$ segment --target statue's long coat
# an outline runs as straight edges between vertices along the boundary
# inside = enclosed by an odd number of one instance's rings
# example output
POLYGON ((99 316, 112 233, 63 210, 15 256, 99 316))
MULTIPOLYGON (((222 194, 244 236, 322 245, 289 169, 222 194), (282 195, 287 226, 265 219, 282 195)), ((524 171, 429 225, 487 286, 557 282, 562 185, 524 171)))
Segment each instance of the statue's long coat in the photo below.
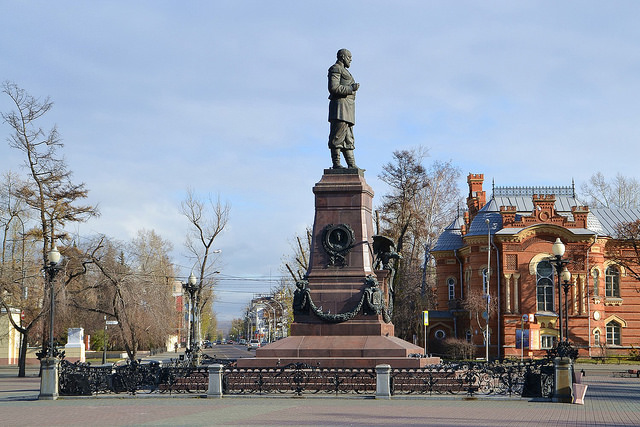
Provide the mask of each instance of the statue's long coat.
POLYGON ((337 63, 329 68, 328 75, 328 89, 330 94, 329 113, 328 121, 337 120, 346 122, 353 126, 355 123, 355 93, 351 86, 356 83, 352 76, 346 68, 341 63, 337 63))

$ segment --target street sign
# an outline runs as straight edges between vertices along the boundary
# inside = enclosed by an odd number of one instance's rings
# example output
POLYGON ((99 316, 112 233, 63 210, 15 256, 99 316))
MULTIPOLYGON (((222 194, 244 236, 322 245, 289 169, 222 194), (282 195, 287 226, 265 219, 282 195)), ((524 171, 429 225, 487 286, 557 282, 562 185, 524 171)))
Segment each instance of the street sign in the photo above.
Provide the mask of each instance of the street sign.
POLYGON ((429 324, 429 318, 428 311, 423 311, 423 322, 425 326, 428 326, 429 324))
POLYGON ((114 320, 110 320, 106 321, 106 324, 109 325, 117 325, 118 323, 118 321, 114 320))

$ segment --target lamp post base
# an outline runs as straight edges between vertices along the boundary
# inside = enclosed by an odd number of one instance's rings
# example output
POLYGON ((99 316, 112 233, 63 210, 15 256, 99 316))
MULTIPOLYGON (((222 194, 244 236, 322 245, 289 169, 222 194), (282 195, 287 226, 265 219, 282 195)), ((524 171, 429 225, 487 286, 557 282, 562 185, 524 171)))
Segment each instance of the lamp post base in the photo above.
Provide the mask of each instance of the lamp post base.
POLYGON ((58 396, 59 383, 58 374, 58 370, 60 359, 56 357, 46 357, 41 360, 41 370, 42 368, 40 393, 38 398, 41 400, 57 400, 58 396))
POLYGON ((555 377, 554 380, 554 393, 552 397, 552 402, 563 403, 573 403, 572 384, 572 361, 570 357, 555 357, 554 362, 555 377))

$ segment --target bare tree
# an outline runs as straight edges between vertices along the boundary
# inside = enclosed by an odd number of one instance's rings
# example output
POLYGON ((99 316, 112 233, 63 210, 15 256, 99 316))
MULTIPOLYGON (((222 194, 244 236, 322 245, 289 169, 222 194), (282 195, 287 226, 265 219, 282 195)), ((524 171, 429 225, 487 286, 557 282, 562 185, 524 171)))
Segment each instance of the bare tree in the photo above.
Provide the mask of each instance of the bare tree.
MULTIPOLYGON (((428 153, 426 149, 422 148, 411 150, 398 150, 393 153, 394 161, 385 164, 379 178, 389 186, 391 191, 383 196, 380 210, 385 232, 396 238, 396 247, 399 253, 404 251, 406 237, 411 229, 418 230, 424 221, 417 206, 421 191, 429 186, 426 170, 422 163, 428 153)), ((411 253, 416 249, 409 241, 411 253)))
POLYGON ((438 236, 447 224, 454 218, 460 199, 460 194, 457 182, 461 172, 449 162, 434 162, 427 168, 423 163, 428 154, 426 148, 420 147, 412 150, 400 150, 393 153, 393 161, 384 165, 380 178, 389 185, 390 191, 384 195, 378 213, 379 232, 395 240, 397 249, 402 255, 402 259, 397 263, 395 284, 393 321, 399 336, 409 340, 420 331, 420 312, 435 306, 434 287, 435 273, 430 251, 438 236))
POLYGON ((309 261, 312 236, 312 231, 310 227, 306 227, 304 237, 296 234, 293 240, 290 244, 291 248, 291 253, 287 255, 283 256, 283 265, 286 270, 285 275, 287 271, 291 275, 293 282, 292 284, 304 278, 309 268, 309 261))
MULTIPOLYGON (((606 250, 607 258, 624 267, 627 274, 640 282, 640 220, 637 220, 618 224, 616 228, 617 234, 616 239, 612 239, 607 243, 606 250)), ((636 292, 640 292, 640 286, 635 287, 636 292)))
POLYGON ((168 336, 175 328, 177 321, 172 294, 173 265, 169 261, 170 244, 152 231, 139 231, 137 237, 128 245, 110 241, 103 236, 91 253, 86 255, 87 261, 83 264, 89 271, 89 277, 85 284, 66 291, 73 307, 86 311, 109 316, 118 322, 117 329, 123 346, 131 359, 135 359, 138 351, 143 348, 163 347, 168 336))
POLYGON ((38 241, 27 235, 26 231, 30 220, 29 211, 21 199, 15 196, 15 189, 22 185, 16 175, 8 172, 0 184, 0 232, 2 236, 2 245, 0 255, 0 304, 8 314, 12 308, 20 310, 21 318, 19 323, 13 321, 13 317, 9 316, 10 321, 21 336, 18 376, 25 377, 25 366, 29 332, 33 329, 45 312, 41 305, 43 294, 41 271, 42 267, 38 261, 38 241))
POLYGON ((183 215, 187 218, 190 227, 186 242, 186 246, 194 262, 194 267, 198 273, 198 289, 196 295, 198 318, 206 306, 211 305, 213 296, 213 288, 215 271, 212 256, 219 251, 214 248, 214 243, 216 239, 224 230, 228 222, 231 208, 228 203, 222 203, 219 197, 214 201, 210 196, 207 200, 198 199, 193 190, 189 189, 186 198, 181 205, 183 215))
MULTIPOLYGON (((20 200, 19 204, 14 202, 13 207, 20 205, 20 214, 10 214, 9 225, 19 220, 24 229, 21 236, 26 242, 39 241, 41 245, 39 266, 45 265, 48 252, 55 246, 55 241, 67 238, 63 227, 69 223, 84 221, 93 216, 99 215, 97 209, 90 205, 80 205, 79 201, 87 197, 88 191, 83 184, 76 184, 71 181, 71 173, 59 151, 63 147, 56 126, 47 132, 36 124, 54 105, 48 98, 41 101, 28 94, 14 83, 4 81, 1 91, 8 96, 15 106, 15 110, 1 113, 3 120, 8 123, 12 130, 8 140, 10 146, 24 153, 24 165, 27 172, 27 179, 16 181, 10 192, 15 200, 20 200)), ((43 292, 39 294, 45 299, 37 313, 33 313, 26 324, 17 328, 22 335, 23 344, 27 342, 29 330, 48 312, 48 304, 49 293, 43 292)), ((43 322, 42 335, 43 351, 47 346, 47 322, 43 322)), ((44 291, 46 284, 40 277, 40 288, 44 291)), ((20 366, 24 364, 23 356, 25 352, 21 351, 20 366)), ((36 277, 31 273, 27 274, 23 271, 23 276, 36 277)), ((8 306, 8 302, 3 299, 1 303, 8 306)), ((21 367, 19 375, 23 372, 21 367)))
POLYGON ((586 203, 593 208, 640 208, 640 182, 636 179, 632 177, 626 177, 618 173, 613 180, 607 181, 600 171, 590 177, 589 181, 581 185, 581 190, 586 203))
POLYGON ((463 303, 463 307, 468 311, 470 315, 475 321, 477 325, 481 330, 485 331, 487 326, 486 320, 481 320, 482 314, 487 311, 487 307, 489 308, 488 313, 489 317, 490 317, 497 312, 497 300, 494 295, 490 295, 488 306, 487 303, 487 299, 484 293, 477 291, 471 291, 466 297, 463 303))

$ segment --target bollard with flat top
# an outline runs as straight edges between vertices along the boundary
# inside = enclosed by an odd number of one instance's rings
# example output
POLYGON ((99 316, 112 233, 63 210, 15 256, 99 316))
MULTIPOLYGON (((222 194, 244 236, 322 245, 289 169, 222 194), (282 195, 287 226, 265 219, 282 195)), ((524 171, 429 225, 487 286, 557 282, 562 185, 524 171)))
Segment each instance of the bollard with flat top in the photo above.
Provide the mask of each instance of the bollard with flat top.
POLYGON ((220 364, 214 364, 209 366, 209 381, 208 388, 207 397, 217 398, 221 398, 223 395, 223 387, 222 383, 224 368, 224 366, 220 364))
POLYGON ((376 379, 376 392, 375 399, 390 399, 391 397, 390 377, 391 371, 391 366, 387 364, 376 365, 375 369, 377 374, 376 379))

